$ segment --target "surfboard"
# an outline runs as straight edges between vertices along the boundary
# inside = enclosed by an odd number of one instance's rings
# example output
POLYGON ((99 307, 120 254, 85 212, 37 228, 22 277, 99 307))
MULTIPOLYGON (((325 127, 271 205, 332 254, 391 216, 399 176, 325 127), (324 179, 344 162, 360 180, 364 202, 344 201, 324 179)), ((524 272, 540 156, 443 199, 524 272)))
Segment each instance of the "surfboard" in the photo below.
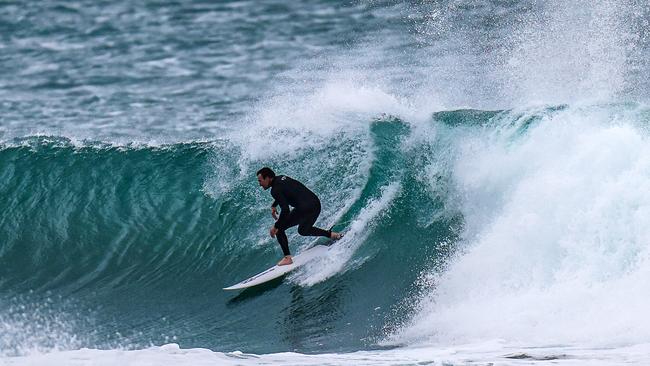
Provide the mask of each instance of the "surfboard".
POLYGON ((325 245, 316 245, 292 257, 293 263, 289 265, 280 266, 276 265, 268 269, 249 278, 231 286, 223 288, 223 290, 238 290, 247 288, 262 284, 282 276, 318 257, 324 255, 329 249, 329 247, 325 245))

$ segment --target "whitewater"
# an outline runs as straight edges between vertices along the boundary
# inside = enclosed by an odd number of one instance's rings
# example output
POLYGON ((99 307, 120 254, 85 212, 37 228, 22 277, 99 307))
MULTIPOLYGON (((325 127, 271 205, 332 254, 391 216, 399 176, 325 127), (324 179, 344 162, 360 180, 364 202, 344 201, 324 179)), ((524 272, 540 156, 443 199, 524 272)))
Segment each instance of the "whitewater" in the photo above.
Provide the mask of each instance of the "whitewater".
MULTIPOLYGON (((650 360, 650 196, 650 107, 648 103, 648 5, 638 1, 470 1, 418 2, 376 1, 288 3, 277 1, 99 3, 46 1, 35 3, 2 3, 0 12, 0 164, 0 365, 424 365, 591 365, 648 364, 650 360), (281 249, 269 235, 271 197, 258 187, 254 173, 263 165, 300 180, 318 194, 324 206, 317 224, 347 231, 329 254, 272 283, 235 294, 220 290, 276 263, 281 249)), ((324 240, 303 237, 289 230, 290 248, 296 253, 324 240)))

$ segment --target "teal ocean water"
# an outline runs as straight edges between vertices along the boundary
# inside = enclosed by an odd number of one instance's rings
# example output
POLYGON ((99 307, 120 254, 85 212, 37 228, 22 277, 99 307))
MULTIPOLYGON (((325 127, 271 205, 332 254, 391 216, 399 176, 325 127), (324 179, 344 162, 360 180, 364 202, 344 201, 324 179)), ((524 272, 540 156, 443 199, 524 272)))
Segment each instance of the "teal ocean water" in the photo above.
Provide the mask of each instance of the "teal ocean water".
MULTIPOLYGON (((436 2, 359 1, 314 1, 291 3, 278 1, 72 2, 48 1, 0 3, 0 249, 0 363, 10 365, 207 364, 358 365, 571 363, 588 365, 647 364, 650 345, 650 321, 647 316, 650 262, 650 110, 648 106, 647 5, 635 1, 565 2, 452 1, 436 2), (300 180, 318 194, 324 206, 317 225, 347 232, 330 254, 278 280, 241 293, 221 290, 274 264, 282 254, 276 241, 269 237, 271 196, 257 185, 255 173, 263 165, 300 180)), ((290 230, 290 247, 296 252, 327 240, 302 237, 290 230)))

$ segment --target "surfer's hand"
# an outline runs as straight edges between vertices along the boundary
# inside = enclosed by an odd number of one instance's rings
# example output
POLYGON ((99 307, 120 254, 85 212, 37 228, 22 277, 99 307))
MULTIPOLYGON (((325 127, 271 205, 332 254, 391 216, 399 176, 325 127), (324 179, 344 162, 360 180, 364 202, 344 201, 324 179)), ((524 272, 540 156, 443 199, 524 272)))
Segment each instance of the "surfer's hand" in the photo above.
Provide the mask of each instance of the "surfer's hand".
POLYGON ((271 209, 272 213, 272 216, 274 220, 277 220, 278 218, 277 211, 276 207, 272 207, 271 209))
POLYGON ((273 238, 275 238, 276 234, 278 230, 275 226, 272 226, 270 230, 270 236, 273 238))

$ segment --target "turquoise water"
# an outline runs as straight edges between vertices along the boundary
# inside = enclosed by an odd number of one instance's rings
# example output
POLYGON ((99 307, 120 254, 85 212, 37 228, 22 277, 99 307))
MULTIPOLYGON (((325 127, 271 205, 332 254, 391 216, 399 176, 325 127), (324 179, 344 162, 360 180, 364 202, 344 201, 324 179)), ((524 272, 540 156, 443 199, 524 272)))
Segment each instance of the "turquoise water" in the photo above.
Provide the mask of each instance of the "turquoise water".
MULTIPOLYGON (((329 163, 348 167, 306 176, 322 197, 345 197, 352 191, 358 191, 356 199, 329 199, 320 223, 325 227, 334 221, 326 219, 342 212, 341 221, 359 220, 363 210, 382 196, 382 187, 396 183, 403 186, 387 208, 391 213, 369 217, 361 244, 370 243, 355 251, 353 261, 363 261, 345 273, 308 287, 279 282, 238 295, 220 290, 271 265, 282 255, 276 242, 268 237, 270 197, 256 186, 255 174, 227 179, 228 189, 220 192, 211 187, 223 179, 213 159, 238 160, 216 142, 178 144, 150 147, 75 146, 67 139, 37 138, 19 141, 2 149, 4 205, 3 209, 2 292, 16 296, 4 299, 9 308, 42 301, 42 295, 52 299, 47 312, 72 312, 72 318, 93 319, 89 330, 85 320, 66 331, 99 348, 115 344, 137 347, 167 342, 171 336, 185 347, 224 349, 244 348, 253 352, 269 352, 287 349, 305 352, 324 350, 352 350, 372 346, 384 335, 386 322, 394 322, 406 316, 404 299, 417 290, 416 280, 421 270, 430 266, 459 232, 460 218, 452 216, 424 224, 408 218, 416 212, 424 215, 440 213, 445 203, 429 196, 417 183, 418 164, 407 165, 395 142, 409 129, 400 121, 376 121, 370 131, 376 148, 376 162, 364 170, 368 175, 354 179, 355 167, 354 148, 337 149, 341 160, 329 163), (435 238, 426 246, 416 244, 424 238, 435 238), (410 268, 396 267, 395 262, 408 262, 410 268), (362 302, 354 294, 363 294, 362 302)), ((323 159, 332 159, 330 145, 283 164, 298 166, 317 166, 323 159)), ((292 233, 291 240, 294 250, 312 243, 292 233)))
MULTIPOLYGON (((291 4, 282 1, 48 2, 0 3, 0 200, 0 360, 17 364, 106 363, 112 356, 178 364, 209 362, 255 364, 259 353, 270 364, 388 364, 493 362, 505 364, 569 353, 578 361, 633 359, 650 343, 650 327, 646 319, 648 280, 650 197, 650 145, 648 141, 646 6, 635 2, 478 2, 314 1, 291 4), (318 225, 347 231, 330 255, 265 286, 237 293, 221 290, 274 264, 282 253, 269 234, 271 196, 257 185, 254 173, 263 165, 300 180, 317 193, 324 205, 318 225)), ((288 237, 294 253, 327 240, 300 237, 294 229, 288 237)))

